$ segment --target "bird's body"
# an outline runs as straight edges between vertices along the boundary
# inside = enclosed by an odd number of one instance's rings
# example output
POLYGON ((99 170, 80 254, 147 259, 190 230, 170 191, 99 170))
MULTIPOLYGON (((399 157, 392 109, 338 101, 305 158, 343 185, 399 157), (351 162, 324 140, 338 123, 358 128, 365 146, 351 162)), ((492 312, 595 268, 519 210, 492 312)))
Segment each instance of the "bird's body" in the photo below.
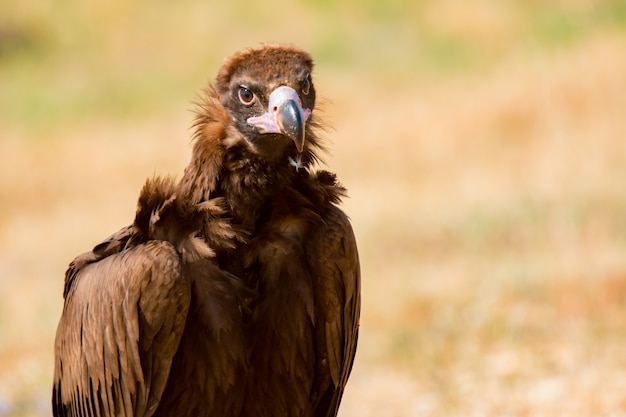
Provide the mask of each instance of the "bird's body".
POLYGON ((224 63, 215 83, 198 103, 192 159, 179 183, 159 178, 148 181, 141 194, 134 223, 75 260, 66 274, 65 304, 55 343, 56 360, 53 405, 55 415, 236 416, 335 416, 355 355, 360 305, 360 277, 358 255, 350 222, 336 205, 345 193, 333 174, 312 169, 319 146, 314 130, 318 122, 312 116, 316 94, 311 82, 312 61, 309 55, 295 47, 267 45, 238 53, 224 63))

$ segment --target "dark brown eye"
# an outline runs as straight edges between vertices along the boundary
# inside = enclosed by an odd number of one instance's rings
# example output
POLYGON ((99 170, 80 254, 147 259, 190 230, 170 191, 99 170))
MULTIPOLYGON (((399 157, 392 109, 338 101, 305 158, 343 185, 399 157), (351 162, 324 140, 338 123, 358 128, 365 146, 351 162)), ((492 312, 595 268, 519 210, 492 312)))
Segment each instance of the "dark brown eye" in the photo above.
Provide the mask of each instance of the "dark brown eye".
POLYGON ((310 91, 311 86, 311 82, 310 75, 309 73, 302 84, 301 90, 304 95, 308 95, 310 91))
POLYGON ((255 99, 255 97, 254 93, 247 88, 243 86, 240 86, 238 95, 241 102, 245 105, 249 105, 253 103, 255 99))

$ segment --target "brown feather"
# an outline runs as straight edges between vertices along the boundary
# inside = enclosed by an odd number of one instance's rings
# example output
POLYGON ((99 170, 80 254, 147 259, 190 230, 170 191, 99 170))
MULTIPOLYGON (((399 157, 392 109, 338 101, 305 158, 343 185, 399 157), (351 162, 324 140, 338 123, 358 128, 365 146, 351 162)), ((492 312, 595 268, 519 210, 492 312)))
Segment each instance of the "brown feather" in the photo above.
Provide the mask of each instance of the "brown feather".
POLYGON ((196 101, 196 114, 193 126, 193 137, 194 143, 191 160, 185 171, 180 183, 179 195, 195 203, 208 200, 211 192, 215 190, 215 184, 220 174, 224 152, 223 140, 236 133, 229 126, 229 115, 221 104, 213 88, 210 85, 196 101))
POLYGON ((77 272, 75 281, 67 295, 63 315, 58 327, 55 348, 56 363, 53 402, 55 415, 77 415, 76 407, 85 408, 83 415, 103 414, 146 415, 148 409, 157 404, 164 389, 167 375, 178 341, 181 337, 190 299, 190 286, 173 247, 167 243, 153 241, 110 256, 86 266, 77 272), (151 375, 145 374, 139 358, 143 351, 152 365, 151 375), (159 309, 151 308, 154 299, 163 300, 159 309), (95 397, 91 394, 94 390, 101 394, 95 397), (123 381, 124 389, 119 385, 123 381))
POLYGON ((196 102, 192 157, 180 181, 157 177, 148 180, 141 191, 134 222, 73 261, 66 274, 64 307, 55 342, 55 379, 53 391, 54 416, 173 415, 335 417, 353 364, 357 341, 360 305, 360 270, 355 238, 346 215, 337 207, 345 193, 334 174, 312 168, 324 148, 317 134, 323 124, 315 105, 315 87, 309 82, 314 62, 309 54, 293 46, 265 45, 235 54, 223 64, 214 82, 196 102), (300 93, 301 105, 313 113, 305 125, 304 147, 299 149, 284 135, 259 133, 246 121, 266 111, 269 93, 282 85, 300 93), (257 100, 245 106, 237 97, 242 84, 254 90, 257 100))
POLYGON ((56 416, 87 415, 162 415, 176 410, 176 415, 191 416, 213 409, 221 416, 237 413, 239 401, 221 402, 214 400, 220 395, 239 399, 241 389, 236 386, 233 376, 240 374, 245 360, 242 317, 244 298, 249 296, 241 280, 219 269, 212 259, 214 252, 206 243, 227 240, 233 234, 227 222, 219 218, 223 211, 219 201, 210 200, 197 205, 176 196, 176 183, 172 179, 156 177, 147 181, 140 195, 135 222, 96 246, 93 251, 79 256, 70 266, 66 275, 65 307, 57 332, 55 352, 56 363, 53 396, 53 411, 56 416), (201 394, 193 397, 194 401, 177 402, 184 387, 193 387, 201 394), (199 238, 210 231, 219 232, 217 237, 208 239, 199 238), (199 359, 204 357, 201 372, 197 372, 199 359))

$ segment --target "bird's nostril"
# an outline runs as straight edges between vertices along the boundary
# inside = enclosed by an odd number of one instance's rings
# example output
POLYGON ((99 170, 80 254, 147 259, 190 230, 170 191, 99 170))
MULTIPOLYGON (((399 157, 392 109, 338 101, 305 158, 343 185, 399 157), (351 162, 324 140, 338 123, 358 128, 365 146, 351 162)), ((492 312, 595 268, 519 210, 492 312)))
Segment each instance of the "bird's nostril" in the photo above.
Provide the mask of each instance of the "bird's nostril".
POLYGON ((278 107, 276 106, 273 107, 273 112, 277 112, 278 111, 278 107))

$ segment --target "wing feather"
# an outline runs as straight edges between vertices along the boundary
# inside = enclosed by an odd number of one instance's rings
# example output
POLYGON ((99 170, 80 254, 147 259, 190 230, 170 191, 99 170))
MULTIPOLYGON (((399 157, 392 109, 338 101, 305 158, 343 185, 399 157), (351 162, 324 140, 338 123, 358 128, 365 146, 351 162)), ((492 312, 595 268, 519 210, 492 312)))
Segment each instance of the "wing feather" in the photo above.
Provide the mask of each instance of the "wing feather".
POLYGON ((149 241, 92 263, 72 264, 71 283, 66 290, 66 299, 55 342, 55 385, 53 397, 54 415, 80 415, 87 416, 110 415, 152 415, 165 387, 171 364, 183 331, 190 302, 191 284, 186 276, 179 255, 170 243, 159 241, 149 241))
POLYGON ((316 286, 317 324, 323 326, 318 331, 319 354, 318 363, 318 382, 324 386, 320 387, 319 397, 315 416, 336 416, 344 389, 351 371, 355 355, 359 329, 360 307, 360 268, 356 242, 348 217, 333 204, 324 218, 324 224, 310 237, 310 261, 316 277, 316 286), (323 374, 330 374, 330 384, 325 384, 323 374))

